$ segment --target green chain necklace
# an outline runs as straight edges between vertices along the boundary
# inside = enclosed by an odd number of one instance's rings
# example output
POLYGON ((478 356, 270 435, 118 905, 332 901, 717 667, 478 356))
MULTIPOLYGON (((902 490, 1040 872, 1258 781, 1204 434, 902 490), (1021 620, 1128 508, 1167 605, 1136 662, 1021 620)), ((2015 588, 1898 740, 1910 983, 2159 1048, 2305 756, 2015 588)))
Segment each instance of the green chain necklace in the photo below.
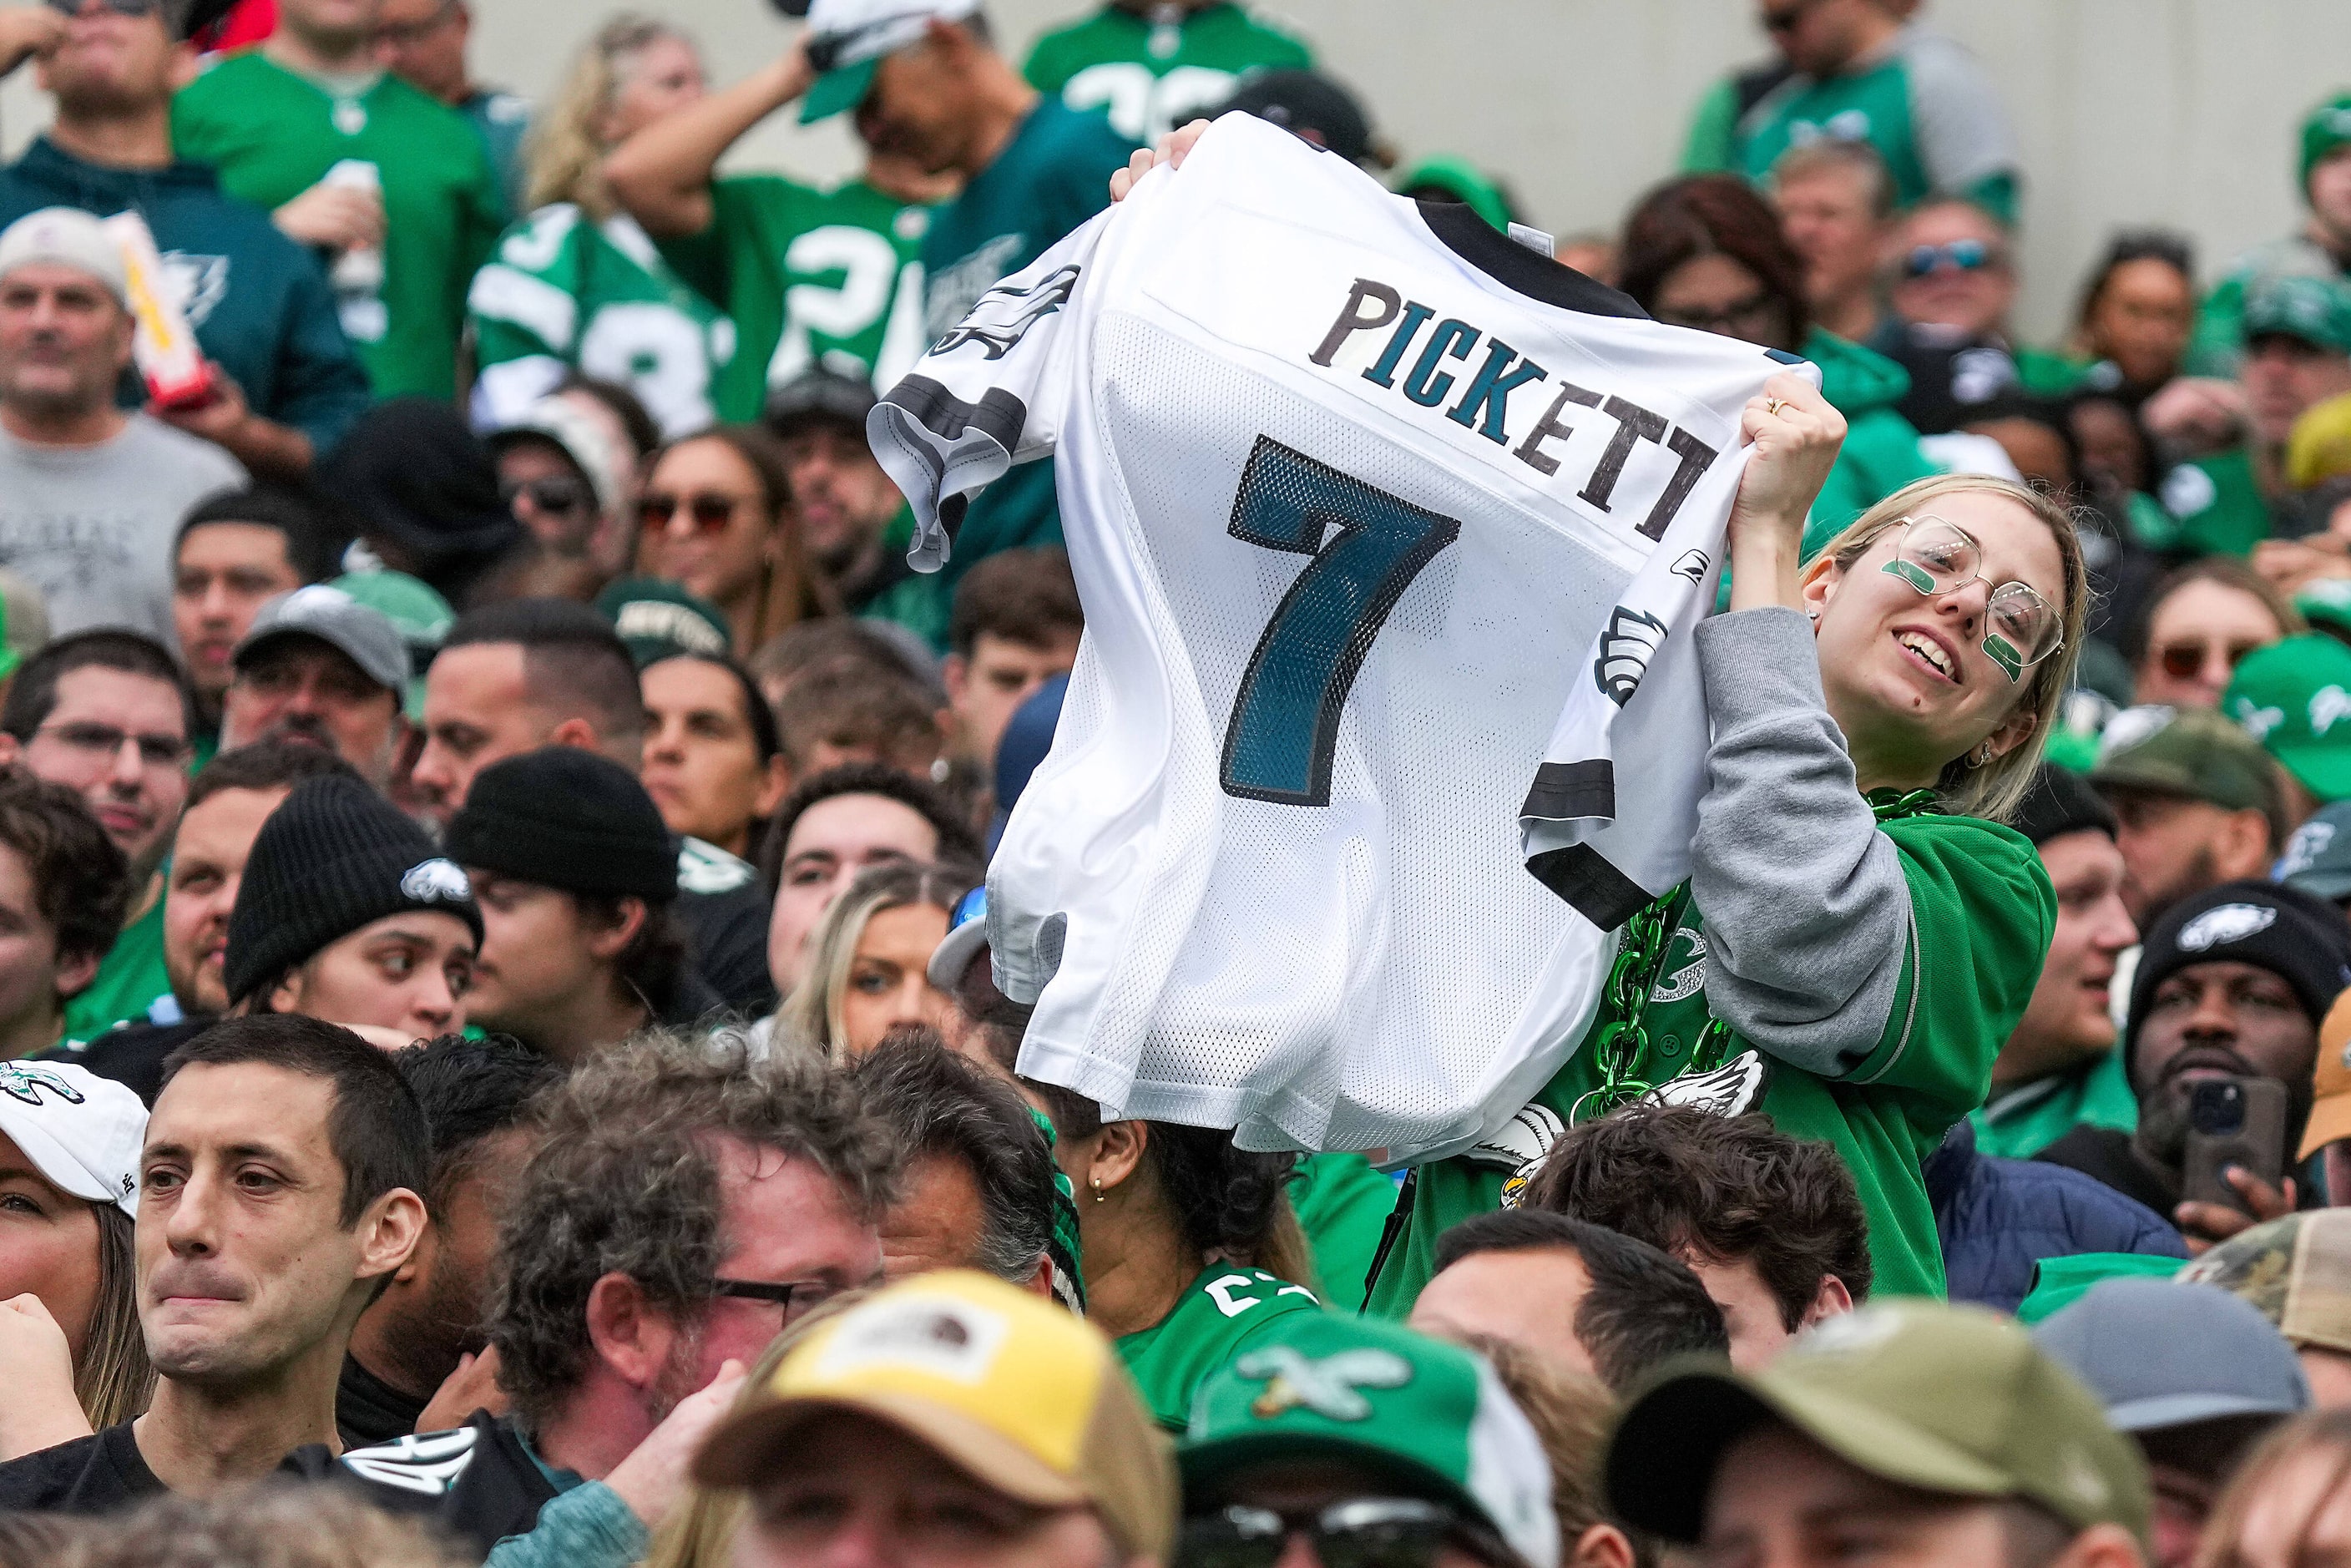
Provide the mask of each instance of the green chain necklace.
MULTIPOLYGON (((1603 1115, 1643 1097, 1671 1078, 1707 1073, 1719 1066, 1732 1031, 1722 1020, 1709 1017, 1685 1067, 1659 1077, 1646 1062, 1650 1042, 1642 1020, 1676 932, 1689 904, 1689 887, 1686 883, 1639 910, 1625 925, 1618 955, 1605 981, 1601 1017, 1606 1020, 1593 1038, 1592 1049, 1603 1081, 1574 1101, 1566 1118, 1571 1125, 1603 1115)), ((1939 810, 1936 791, 1925 789, 1904 792, 1883 788, 1865 793, 1877 823, 1939 810)))

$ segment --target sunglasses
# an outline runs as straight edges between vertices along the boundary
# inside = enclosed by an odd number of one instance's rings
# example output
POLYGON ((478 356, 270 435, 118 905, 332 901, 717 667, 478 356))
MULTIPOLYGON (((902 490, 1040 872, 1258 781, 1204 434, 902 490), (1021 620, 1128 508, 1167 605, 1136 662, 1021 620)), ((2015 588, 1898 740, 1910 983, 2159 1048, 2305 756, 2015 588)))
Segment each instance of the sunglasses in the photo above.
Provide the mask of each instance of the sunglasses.
POLYGON ((2005 256, 1993 247, 1980 240, 1961 239, 1938 246, 1924 245, 1912 248, 1903 259, 1902 271, 1907 279, 1923 278, 1946 267, 1959 273, 1970 273, 2003 265, 2005 256))
POLYGON ((647 532, 665 532, 671 528, 673 519, 682 509, 690 520, 693 532, 708 536, 725 531, 745 502, 738 498, 705 493, 684 497, 655 494, 643 497, 638 503, 639 526, 647 532))
POLYGON ((2223 661, 2228 674, 2232 674, 2242 660, 2264 644, 2255 642, 2232 642, 2223 644, 2217 642, 2181 642, 2165 644, 2157 651, 2157 660, 2166 674, 2179 680, 2193 679, 2202 673, 2216 655, 2223 661))
POLYGON ((1755 326, 1775 303, 1770 295, 1760 292, 1719 308, 1709 309, 1678 309, 1660 307, 1656 313, 1656 319, 1664 323, 1726 336, 1743 336, 1736 329, 1743 326, 1755 326))
MULTIPOLYGON (((2057 652, 2064 644, 2062 616, 2037 591, 2019 580, 1989 587, 1982 650, 2015 683, 2024 670, 2057 652)), ((1942 518, 1924 515, 1900 520, 1903 532, 1895 557, 1880 570, 1899 578, 1925 597, 1940 597, 1980 580, 1981 546, 1963 529, 1942 518)))
POLYGON ((1373 1497, 1346 1500, 1312 1514, 1287 1514, 1256 1507, 1236 1505, 1185 1520, 1173 1557, 1174 1568, 1273 1568, 1292 1537, 1304 1535, 1322 1568, 1431 1568, 1447 1544, 1457 1545, 1489 1564, 1509 1564, 1517 1560, 1496 1533, 1451 1509, 1422 1500, 1373 1497))
POLYGON ((550 516, 569 516, 587 509, 590 498, 587 486, 576 478, 561 476, 551 476, 528 481, 503 483, 500 488, 502 501, 510 508, 518 497, 528 497, 536 511, 550 516))

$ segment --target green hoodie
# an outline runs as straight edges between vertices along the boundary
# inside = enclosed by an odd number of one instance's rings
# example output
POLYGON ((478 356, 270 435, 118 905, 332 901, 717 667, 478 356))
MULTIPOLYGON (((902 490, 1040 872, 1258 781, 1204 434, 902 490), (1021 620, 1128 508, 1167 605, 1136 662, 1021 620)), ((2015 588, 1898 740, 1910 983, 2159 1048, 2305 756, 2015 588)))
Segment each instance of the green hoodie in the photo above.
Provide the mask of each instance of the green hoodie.
POLYGON ((1846 418, 1848 429, 1844 446, 1813 507, 1802 543, 1806 558, 1874 505, 1907 484, 1941 472, 1920 447, 1918 432, 1894 406, 1909 391, 1910 376, 1901 366, 1876 352, 1816 328, 1804 341, 1801 353, 1820 369, 1823 394, 1846 418))

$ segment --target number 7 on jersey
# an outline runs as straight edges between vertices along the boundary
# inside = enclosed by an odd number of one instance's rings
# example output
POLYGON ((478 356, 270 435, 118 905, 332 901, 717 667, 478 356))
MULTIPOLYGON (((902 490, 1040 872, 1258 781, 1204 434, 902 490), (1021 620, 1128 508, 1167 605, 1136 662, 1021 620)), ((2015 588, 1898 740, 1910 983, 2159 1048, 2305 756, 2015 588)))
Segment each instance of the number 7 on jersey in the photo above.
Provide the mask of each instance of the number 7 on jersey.
POLYGON ((1260 435, 1245 467, 1227 531, 1234 538, 1266 549, 1313 557, 1278 605, 1249 661, 1229 717, 1220 768, 1220 787, 1230 796, 1285 804, 1327 807, 1340 720, 1351 687, 1384 622, 1417 574, 1458 536, 1459 525, 1260 435))

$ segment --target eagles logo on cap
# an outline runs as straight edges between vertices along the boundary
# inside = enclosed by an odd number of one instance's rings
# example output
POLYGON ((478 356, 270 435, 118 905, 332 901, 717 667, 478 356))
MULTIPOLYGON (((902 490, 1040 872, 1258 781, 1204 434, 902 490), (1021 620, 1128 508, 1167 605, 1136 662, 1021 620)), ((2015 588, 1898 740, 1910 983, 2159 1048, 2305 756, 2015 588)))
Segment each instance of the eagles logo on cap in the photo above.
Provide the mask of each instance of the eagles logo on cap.
POLYGON ((1415 1375, 1412 1365, 1402 1357, 1382 1349, 1353 1349, 1313 1359, 1290 1346, 1276 1345, 1239 1357, 1233 1366, 1239 1378, 1265 1382, 1265 1390, 1250 1405, 1251 1413, 1265 1419, 1301 1406, 1332 1420, 1354 1422, 1370 1418, 1374 1406, 1359 1391, 1364 1388, 1392 1389, 1406 1386, 1415 1375))
POLYGON ((42 1091, 46 1090, 66 1103, 84 1104, 85 1097, 57 1074, 16 1062, 0 1062, 0 1092, 26 1104, 37 1106, 43 1103, 42 1091))
POLYGON ((471 902, 472 896, 469 881, 462 869, 447 859, 435 857, 412 868, 401 878, 401 892, 407 897, 421 903, 452 902, 456 903, 471 902))
POLYGON ((2209 910, 2190 920, 2181 930, 2176 943, 2185 951, 2202 952, 2216 946, 2241 941, 2268 928, 2278 918, 2275 908, 2245 904, 2230 904, 2209 910))

